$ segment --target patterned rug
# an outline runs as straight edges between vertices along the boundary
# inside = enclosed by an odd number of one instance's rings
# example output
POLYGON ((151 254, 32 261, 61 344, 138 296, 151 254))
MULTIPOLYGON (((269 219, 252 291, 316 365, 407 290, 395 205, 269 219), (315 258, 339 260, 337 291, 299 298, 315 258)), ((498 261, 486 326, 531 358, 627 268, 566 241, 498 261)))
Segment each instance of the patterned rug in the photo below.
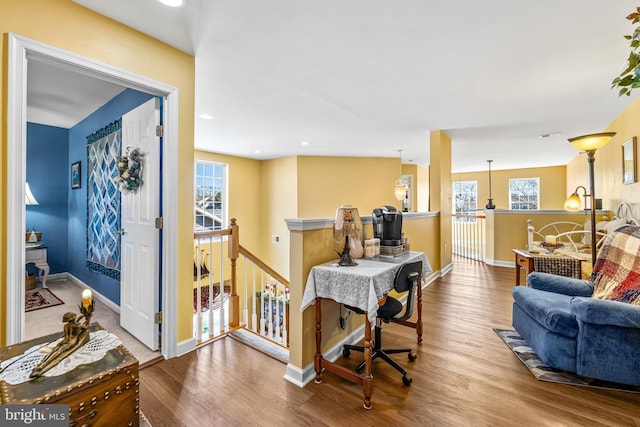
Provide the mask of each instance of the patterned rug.
POLYGON ((550 367, 543 363, 517 332, 513 330, 498 329, 494 328, 494 330, 497 334, 519 359, 529 370, 537 380, 573 385, 583 386, 607 389, 637 393, 640 393, 640 387, 598 380, 579 376, 571 372, 563 371, 550 367))
MULTIPOLYGON (((204 286, 201 286, 201 311, 204 312, 209 310, 209 286, 208 285, 204 286)), ((221 307, 220 289, 219 285, 213 285, 213 305, 212 309, 216 310, 221 307)), ((196 313, 197 311, 197 287, 193 289, 193 312, 196 313)), ((225 281, 224 292, 223 298, 226 300, 230 292, 230 285, 228 286, 229 281, 225 281)))
POLYGON ((47 288, 39 288, 35 289, 26 291, 25 300, 25 312, 27 312, 45 308, 60 305, 65 303, 56 296, 47 288))

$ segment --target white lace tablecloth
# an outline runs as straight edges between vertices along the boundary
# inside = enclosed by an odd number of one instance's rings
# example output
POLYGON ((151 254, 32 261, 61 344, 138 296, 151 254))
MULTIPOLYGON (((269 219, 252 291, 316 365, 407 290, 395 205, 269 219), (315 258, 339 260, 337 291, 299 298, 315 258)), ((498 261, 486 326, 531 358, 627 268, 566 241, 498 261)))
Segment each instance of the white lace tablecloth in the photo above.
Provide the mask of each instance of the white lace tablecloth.
MULTIPOLYGON (((104 330, 99 330, 95 332, 90 332, 90 339, 86 344, 63 360, 44 374, 45 377, 59 376, 72 370, 78 366, 95 362, 103 358, 109 350, 113 349, 121 345, 120 340, 114 335, 104 330)), ((3 361, 0 365, 1 372, 0 379, 11 385, 21 384, 30 380, 29 376, 34 368, 38 365, 45 355, 47 354, 55 347, 59 340, 48 343, 40 344, 30 348, 22 354, 10 359, 3 361)))
POLYGON ((347 305, 353 306, 368 312, 369 320, 373 323, 377 315, 378 301, 393 288, 395 275, 402 264, 418 261, 422 261, 423 265, 422 277, 432 270, 426 255, 422 252, 413 251, 396 257, 387 257, 369 260, 365 259, 357 259, 357 266, 338 266, 337 261, 313 267, 308 277, 301 307, 301 312, 314 303, 317 297, 328 298, 347 305))

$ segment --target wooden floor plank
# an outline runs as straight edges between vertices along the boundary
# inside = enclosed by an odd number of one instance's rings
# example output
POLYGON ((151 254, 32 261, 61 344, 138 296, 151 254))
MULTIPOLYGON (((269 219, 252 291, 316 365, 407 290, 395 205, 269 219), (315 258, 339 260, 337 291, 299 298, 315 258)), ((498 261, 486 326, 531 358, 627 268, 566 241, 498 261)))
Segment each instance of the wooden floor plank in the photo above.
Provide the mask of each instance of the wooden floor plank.
MULTIPOLYGON (((141 409, 153 426, 274 426, 278 425, 359 426, 640 426, 640 394, 605 390, 537 381, 494 332, 492 328, 511 328, 511 310, 514 273, 512 268, 494 267, 470 260, 456 259, 453 271, 426 287, 423 298, 424 342, 420 347, 415 344, 415 331, 396 325, 384 325, 383 342, 388 347, 414 345, 419 359, 410 363, 403 354, 395 357, 408 371, 413 380, 411 387, 403 387, 400 374, 380 360, 374 363, 373 410, 362 409, 362 393, 359 387, 329 373, 325 374, 323 384, 310 383, 302 389, 282 379, 285 365, 232 339, 222 339, 178 358, 164 361, 143 369, 140 374, 141 409)), ((347 366, 355 366, 358 355, 339 362, 347 366)))

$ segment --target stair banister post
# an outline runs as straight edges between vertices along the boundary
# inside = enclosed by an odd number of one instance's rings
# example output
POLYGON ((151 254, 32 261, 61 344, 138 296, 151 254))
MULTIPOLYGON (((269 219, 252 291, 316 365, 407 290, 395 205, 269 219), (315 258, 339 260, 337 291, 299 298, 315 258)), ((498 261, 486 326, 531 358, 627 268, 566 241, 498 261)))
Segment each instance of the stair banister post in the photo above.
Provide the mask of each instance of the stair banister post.
POLYGON ((228 256, 231 262, 231 280, 230 303, 230 308, 229 319, 230 327, 237 327, 240 323, 239 297, 237 293, 236 268, 237 259, 239 256, 239 228, 236 221, 236 218, 231 218, 229 227, 230 231, 230 237, 228 240, 228 256))

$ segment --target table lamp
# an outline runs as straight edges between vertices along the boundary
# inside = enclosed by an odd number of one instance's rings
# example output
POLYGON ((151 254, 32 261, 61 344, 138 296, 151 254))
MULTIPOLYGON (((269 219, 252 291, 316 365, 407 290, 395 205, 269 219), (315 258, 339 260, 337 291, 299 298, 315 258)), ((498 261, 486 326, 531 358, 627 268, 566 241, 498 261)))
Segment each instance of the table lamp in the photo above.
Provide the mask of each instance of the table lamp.
POLYGON ((341 243, 344 238, 344 247, 342 253, 338 252, 340 256, 339 265, 342 266, 353 266, 357 265, 350 253, 350 247, 349 238, 356 239, 359 243, 362 239, 362 223, 357 208, 355 208, 350 205, 343 205, 336 210, 335 220, 333 234, 336 241, 341 243))
POLYGON ((26 182, 25 185, 25 204, 28 205, 37 205, 39 204, 37 200, 34 196, 30 189, 28 182, 26 182))

